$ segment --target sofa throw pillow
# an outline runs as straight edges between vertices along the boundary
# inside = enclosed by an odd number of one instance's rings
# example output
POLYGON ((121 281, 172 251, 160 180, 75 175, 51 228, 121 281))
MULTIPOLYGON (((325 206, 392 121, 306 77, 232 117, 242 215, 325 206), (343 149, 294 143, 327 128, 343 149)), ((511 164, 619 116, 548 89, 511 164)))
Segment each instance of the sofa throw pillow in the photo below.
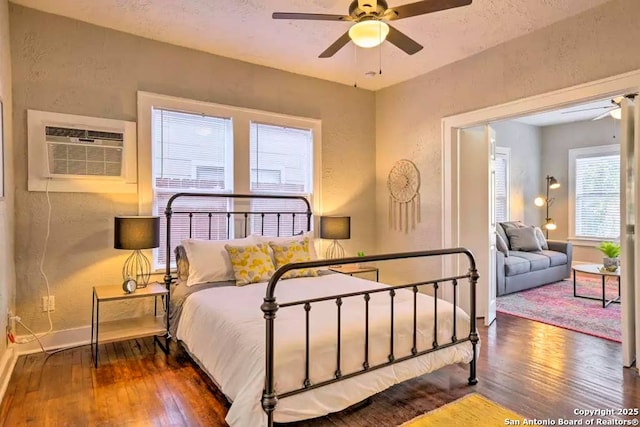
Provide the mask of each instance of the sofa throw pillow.
POLYGON ((500 234, 496 234, 496 244, 497 250, 501 252, 507 257, 509 256, 509 249, 506 242, 505 242, 503 238, 500 234))
POLYGON ((547 250, 549 249, 547 241, 540 227, 535 227, 535 231, 536 237, 542 250, 547 250))
MULTIPOLYGON (((281 267, 286 264, 297 262, 311 261, 310 250, 310 239, 306 236, 305 238, 280 244, 274 241, 268 243, 273 251, 274 258, 276 262, 276 269, 281 267)), ((292 270, 286 273, 282 277, 282 279, 286 279, 298 277, 313 277, 318 276, 317 270, 312 268, 305 269, 292 270)))
POLYGON ((256 283, 266 281, 273 275, 275 269, 268 250, 268 245, 263 244, 259 244, 243 246, 233 246, 228 244, 224 246, 228 253, 232 265, 237 286, 241 286, 252 283, 256 283))
POLYGON ((541 249, 540 245, 536 236, 535 229, 534 227, 517 228, 513 227, 506 230, 511 244, 511 250, 520 251, 540 251, 541 249))

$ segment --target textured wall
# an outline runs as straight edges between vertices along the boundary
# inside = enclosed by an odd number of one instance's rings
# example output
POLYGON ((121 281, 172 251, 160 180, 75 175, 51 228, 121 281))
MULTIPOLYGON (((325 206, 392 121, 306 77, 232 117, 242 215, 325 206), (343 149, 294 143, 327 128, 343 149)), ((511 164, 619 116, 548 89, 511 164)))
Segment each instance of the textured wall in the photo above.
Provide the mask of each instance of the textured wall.
POLYGON ((637 22, 640 11, 640 2, 636 0, 613 0, 605 5, 490 49, 482 53, 389 88, 376 92, 376 182, 378 230, 377 241, 379 251, 432 248, 441 246, 441 119, 445 117, 535 95, 634 70, 640 69, 640 44, 627 41, 640 39, 640 27, 637 22), (385 181, 393 162, 400 158, 409 158, 416 162, 422 175, 422 222, 416 231, 408 235, 391 231, 386 227, 388 203, 385 181))
MULTIPOLYGON (((46 201, 44 193, 27 193, 27 173, 26 108, 136 121, 136 91, 140 90, 181 97, 299 116, 322 119, 323 209, 325 213, 347 214, 352 216, 352 239, 343 243, 348 253, 360 250, 370 251, 374 248, 375 152, 375 104, 372 92, 233 60, 146 39, 17 6, 11 5, 11 44, 13 64, 16 141, 16 250, 17 274, 20 284, 17 290, 17 309, 21 316, 38 331, 46 328, 45 319, 38 302, 44 293, 43 283, 38 274, 46 223, 46 201)), ((53 313, 54 328, 58 330, 88 325, 90 321, 91 285, 119 283, 121 264, 127 255, 113 249, 113 216, 117 214, 135 214, 137 210, 137 195, 51 193, 52 229, 45 265, 56 301, 56 309, 53 313)), ((112 309, 104 315, 111 317, 129 315, 112 309)))
MULTIPOLYGON (((569 201, 568 150, 575 148, 614 144, 619 144, 620 122, 608 117, 595 121, 587 121, 550 126, 542 128, 542 160, 544 167, 543 172, 554 176, 561 182, 561 188, 550 191, 551 196, 555 198, 551 213, 558 226, 557 230, 548 232, 551 239, 567 239, 569 235, 569 216, 568 205, 569 201)), ((593 243, 588 246, 580 246, 577 241, 574 252, 574 259, 578 261, 602 263, 602 253, 592 248, 593 243)))
POLYGON ((510 220, 519 220, 527 224, 540 226, 544 219, 544 209, 534 205, 534 199, 542 193, 543 185, 541 174, 541 128, 513 121, 503 121, 490 124, 496 130, 496 145, 510 148, 510 220))
POLYGON ((6 348, 6 341, 4 337, 8 310, 13 308, 15 300, 15 277, 13 244, 14 240, 14 223, 13 219, 14 203, 14 188, 12 155, 13 149, 12 126, 11 120, 12 114, 11 66, 9 34, 9 12, 7 0, 0 0, 0 99, 3 103, 4 143, 4 178, 5 198, 0 200, 0 330, 3 336, 0 340, 0 359, 6 348))

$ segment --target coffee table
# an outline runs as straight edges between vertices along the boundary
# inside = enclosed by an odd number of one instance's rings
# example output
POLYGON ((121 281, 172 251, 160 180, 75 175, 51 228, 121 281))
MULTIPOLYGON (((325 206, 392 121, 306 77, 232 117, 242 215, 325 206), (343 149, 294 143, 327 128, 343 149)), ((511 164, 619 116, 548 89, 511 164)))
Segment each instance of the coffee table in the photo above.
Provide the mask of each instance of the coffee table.
POLYGON ((599 270, 604 266, 596 264, 579 264, 572 267, 573 273, 573 296, 583 298, 602 301, 602 307, 605 308, 612 303, 620 303, 620 267, 614 272, 599 270), (582 295, 578 295, 576 292, 576 273, 578 272, 588 274, 601 276, 602 280, 602 297, 600 298, 582 295), (605 291, 605 281, 608 276, 617 277, 618 285, 618 297, 611 300, 606 300, 605 291))

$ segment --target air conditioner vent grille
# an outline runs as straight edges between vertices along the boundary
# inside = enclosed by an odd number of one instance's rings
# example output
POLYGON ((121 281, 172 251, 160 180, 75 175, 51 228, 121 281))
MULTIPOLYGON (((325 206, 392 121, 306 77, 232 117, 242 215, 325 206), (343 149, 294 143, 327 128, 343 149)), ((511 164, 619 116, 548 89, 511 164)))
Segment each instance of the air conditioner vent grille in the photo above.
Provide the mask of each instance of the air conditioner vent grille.
POLYGON ((111 132, 94 130, 51 126, 45 126, 45 133, 47 137, 64 137, 69 138, 92 139, 97 139, 118 141, 122 142, 124 138, 123 133, 111 132))

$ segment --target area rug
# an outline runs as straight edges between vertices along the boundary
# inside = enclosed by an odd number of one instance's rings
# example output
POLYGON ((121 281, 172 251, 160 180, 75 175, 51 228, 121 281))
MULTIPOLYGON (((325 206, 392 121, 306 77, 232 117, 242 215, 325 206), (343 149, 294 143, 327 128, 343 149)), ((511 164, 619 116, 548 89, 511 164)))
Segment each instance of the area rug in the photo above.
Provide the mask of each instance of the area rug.
MULTIPOLYGON (((573 281, 570 279, 497 298, 497 311, 508 314, 556 326, 617 342, 621 342, 621 310, 619 304, 613 303, 603 309, 601 301, 573 297, 573 281)), ((600 298, 602 294, 601 278, 595 276, 591 277, 578 274, 577 279, 577 294, 600 298)), ((607 300, 617 297, 618 292, 617 278, 609 278, 606 282, 605 293, 607 300)))
POLYGON ((476 427, 492 427, 504 425, 522 425, 523 421, 523 417, 516 413, 507 409, 476 393, 472 393, 461 398, 429 412, 403 424, 399 427, 422 427, 445 426, 450 427, 463 426, 467 427, 471 426, 476 427), (514 421, 512 424, 507 424, 507 420, 514 421), (519 421, 517 424, 515 420, 519 421))

